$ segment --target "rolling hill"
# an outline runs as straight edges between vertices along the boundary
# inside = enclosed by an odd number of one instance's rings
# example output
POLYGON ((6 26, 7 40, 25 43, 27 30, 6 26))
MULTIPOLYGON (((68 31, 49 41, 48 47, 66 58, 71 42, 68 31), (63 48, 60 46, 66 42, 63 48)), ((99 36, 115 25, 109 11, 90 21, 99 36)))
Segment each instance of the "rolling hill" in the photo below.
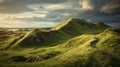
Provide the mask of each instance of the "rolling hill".
POLYGON ((83 19, 73 18, 72 18, 54 27, 49 30, 45 30, 33 29, 28 32, 22 37, 17 40, 14 45, 13 43, 12 46, 6 50, 0 50, 0 66, 3 67, 119 67, 120 65, 120 29, 118 28, 111 28, 108 26, 102 23, 96 23, 98 24, 91 23, 83 19))
POLYGON ((21 47, 25 48, 26 47, 30 47, 28 48, 35 46, 33 47, 37 46, 35 47, 40 47, 44 46, 42 47, 52 46, 63 43, 64 42, 71 38, 72 38, 81 34, 96 34, 101 32, 105 29, 109 27, 110 26, 108 26, 103 23, 99 23, 95 24, 87 21, 83 19, 75 18, 71 18, 73 19, 69 19, 58 25, 54 27, 49 30, 45 31, 39 31, 39 29, 33 29, 31 33, 28 35, 29 34, 24 35, 26 36, 18 40, 18 42, 14 44, 11 48, 15 48, 20 47, 21 49, 21 47))

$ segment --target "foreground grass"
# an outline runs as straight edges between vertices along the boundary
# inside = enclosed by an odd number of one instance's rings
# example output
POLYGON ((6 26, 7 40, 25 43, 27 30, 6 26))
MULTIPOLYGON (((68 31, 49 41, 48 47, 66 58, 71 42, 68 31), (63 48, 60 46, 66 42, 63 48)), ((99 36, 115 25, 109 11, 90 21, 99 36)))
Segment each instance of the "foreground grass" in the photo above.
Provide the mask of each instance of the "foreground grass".
POLYGON ((86 34, 75 37, 69 40, 62 44, 56 45, 58 46, 48 47, 43 47, 35 49, 33 48, 26 48, 28 49, 23 48, 22 50, 14 51, 15 50, 4 51, 0 51, 0 57, 3 57, 0 60, 1 64, 0 65, 4 67, 37 67, 118 67, 120 63, 120 46, 120 42, 119 44, 120 38, 119 33, 112 31, 108 29, 109 30, 104 31, 104 32, 97 35, 88 35, 86 34), (21 55, 27 57, 31 57, 31 56, 35 57, 39 55, 44 56, 44 57, 49 55, 53 54, 51 55, 55 55, 54 56, 47 59, 43 59, 42 61, 36 62, 13 62, 13 61, 10 57, 17 55, 21 55), (92 42, 96 40, 96 37, 99 41, 95 43, 96 47, 94 47, 92 42), (106 36, 103 36, 104 35, 106 36))
POLYGON ((65 22, 54 27, 52 29, 46 30, 35 29, 28 32, 21 37, 18 38, 11 43, 13 44, 8 44, 7 47, 7 49, 0 50, 0 67, 43 67, 118 67, 120 62, 120 52, 119 54, 120 48, 119 50, 120 46, 120 33, 119 29, 108 29, 103 32, 102 31, 108 27, 110 27, 102 23, 94 24, 95 23, 90 23, 83 19, 77 19, 73 18, 66 21, 65 22))

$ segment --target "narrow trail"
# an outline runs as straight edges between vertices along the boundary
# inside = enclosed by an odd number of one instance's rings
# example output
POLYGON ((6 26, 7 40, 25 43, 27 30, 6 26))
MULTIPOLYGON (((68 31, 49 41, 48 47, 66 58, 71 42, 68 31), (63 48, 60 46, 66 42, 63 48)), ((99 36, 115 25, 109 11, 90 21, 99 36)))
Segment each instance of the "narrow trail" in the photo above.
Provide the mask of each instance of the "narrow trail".
POLYGON ((91 42, 90 46, 94 48, 98 51, 105 55, 109 55, 108 56, 118 60, 120 60, 120 58, 117 56, 107 51, 104 51, 97 47, 97 42, 98 44, 99 40, 98 38, 93 38, 95 39, 91 42))
POLYGON ((99 39, 95 37, 93 41, 91 42, 89 43, 91 43, 90 46, 94 48, 97 48, 96 45, 98 43, 99 39))

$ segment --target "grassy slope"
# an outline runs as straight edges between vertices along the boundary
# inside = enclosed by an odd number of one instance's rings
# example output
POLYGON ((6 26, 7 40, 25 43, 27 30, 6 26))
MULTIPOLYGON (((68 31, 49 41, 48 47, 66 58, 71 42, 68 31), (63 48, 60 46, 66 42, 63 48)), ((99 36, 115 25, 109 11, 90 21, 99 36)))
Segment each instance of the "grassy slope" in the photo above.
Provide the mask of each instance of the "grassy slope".
POLYGON ((102 32, 100 31, 103 30, 108 27, 110 27, 104 24, 100 23, 95 24, 87 21, 83 19, 76 18, 72 18, 70 19, 69 19, 62 23, 57 25, 50 30, 57 30, 62 31, 69 34, 74 35, 79 35, 85 33, 86 34, 90 34, 102 32))
POLYGON ((16 45, 17 50, 19 48, 26 48, 37 47, 35 48, 41 47, 52 46, 57 45, 63 43, 71 38, 72 38, 81 34, 94 34, 98 33, 102 31, 106 28, 110 26, 108 26, 103 24, 98 23, 100 24, 97 24, 91 23, 83 19, 73 18, 71 19, 69 19, 62 23, 54 27, 50 30, 46 31, 40 31, 37 29, 32 32, 34 33, 32 33, 28 36, 24 36, 26 37, 19 40, 21 40, 20 43, 17 43, 13 46, 12 47, 12 48, 16 48, 14 47, 16 44, 17 46, 16 45))
POLYGON ((103 32, 99 34, 95 35, 88 34, 84 34, 73 38, 69 40, 62 44, 56 45, 58 46, 49 47, 34 49, 28 49, 21 51, 19 51, 19 53, 16 51, 7 51, 3 52, 3 53, 0 57, 3 57, 3 59, 0 59, 0 61, 2 61, 1 65, 3 65, 5 67, 37 67, 118 67, 120 64, 120 35, 120 30, 118 29, 108 29, 103 32), (24 55, 26 57, 35 56, 33 57, 40 55, 45 57, 46 56, 52 54, 58 54, 46 60, 43 59, 43 61, 37 62, 29 62, 21 63, 23 62, 13 63, 10 59, 10 57, 16 55, 24 55), (93 45, 93 43, 94 41, 96 46, 95 48, 93 45), (96 37, 99 40, 95 42, 96 37), (4 64, 4 63, 10 63, 5 65, 4 64), (10 61, 5 61, 5 59, 8 60, 10 61), (7 57, 6 55, 7 53, 7 57))
POLYGON ((3 30, 5 31, 0 31, 0 49, 2 50, 8 46, 11 42, 15 40, 17 36, 12 32, 7 30, 3 30))
POLYGON ((33 33, 34 29, 32 29, 32 30, 28 32, 24 35, 22 36, 24 37, 22 37, 15 42, 13 46, 9 47, 11 48, 15 47, 20 43, 27 37, 32 33, 33 33))

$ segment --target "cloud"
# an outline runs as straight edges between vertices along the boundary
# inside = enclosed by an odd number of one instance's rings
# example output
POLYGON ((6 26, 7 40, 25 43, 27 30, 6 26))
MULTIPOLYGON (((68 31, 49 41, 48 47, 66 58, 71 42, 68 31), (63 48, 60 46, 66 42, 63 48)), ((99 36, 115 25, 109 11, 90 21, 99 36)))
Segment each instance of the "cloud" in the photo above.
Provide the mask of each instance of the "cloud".
POLYGON ((25 27, 26 25, 26 23, 14 20, 15 21, 1 21, 0 23, 0 27, 7 28, 12 28, 15 27, 13 28, 20 27, 25 27))
POLYGON ((101 12, 105 13, 106 14, 118 14, 116 15, 120 14, 120 9, 119 11, 120 7, 120 3, 119 5, 120 1, 120 0, 113 0, 115 1, 110 1, 112 2, 108 3, 102 7, 101 12))
POLYGON ((92 10, 93 8, 94 7, 90 4, 89 0, 82 0, 79 2, 81 6, 81 10, 92 10))
POLYGON ((92 13, 99 14, 119 14, 120 10, 119 11, 120 5, 120 0, 103 0, 105 1, 101 0, 73 0, 75 1, 69 0, 1 0, 0 3, 0 13, 17 13, 24 12, 33 11, 38 8, 35 7, 43 8, 43 9, 45 8, 49 10, 52 10, 61 9, 65 7, 67 6, 65 5, 69 5, 67 4, 74 6, 70 8, 72 8, 72 9, 76 8, 81 9, 78 11, 83 11, 83 10, 87 13, 88 11, 86 10, 91 10, 92 13), (28 7, 32 5, 33 5, 32 7, 28 7), (34 5, 38 5, 39 6, 34 6, 34 5), (63 3, 65 4, 60 4, 63 3), (48 6, 45 6, 46 5, 48 6))
POLYGON ((120 21, 119 17, 120 19, 120 12, 119 7, 120 9, 120 3, 119 5, 120 1, 120 0, 79 0, 79 4, 81 7, 79 11, 76 16, 77 17, 83 18, 94 22, 102 22, 115 23, 113 22, 118 23, 120 22, 120 21))
MULTIPOLYGON (((119 11, 120 5, 120 0, 0 0, 0 14, 3 14, 1 15, 0 16, 0 21, 7 21, 11 22, 17 20, 15 21, 19 21, 18 26, 20 22, 23 23, 25 23, 26 26, 30 26, 30 27, 42 25, 42 27, 46 25, 47 26, 52 26, 69 18, 76 17, 83 18, 92 21, 97 22, 95 21, 108 22, 120 22, 120 9, 119 11), (5 15, 7 16, 3 17, 5 15), (9 14, 7 15, 5 14, 9 14)), ((25 25, 20 24, 23 26, 25 25)))
POLYGON ((32 22, 28 23, 21 21, 12 21, 8 22, 7 20, 7 22, 3 21, 5 22, 0 22, 2 25, 0 25, 0 27, 7 28, 14 28, 12 27, 17 28, 32 28, 30 27, 34 28, 38 28, 51 27, 56 25, 58 23, 52 22, 43 22, 45 23, 41 22, 35 22, 37 23, 32 22))
POLYGON ((120 0, 83 0, 89 2, 87 3, 91 5, 90 6, 94 9, 92 9, 93 12, 91 13, 100 14, 120 14, 120 9, 119 11, 120 6, 119 2, 120 4, 120 0))
POLYGON ((5 14, 3 13, 8 14, 14 14, 23 12, 32 11, 34 11, 32 9, 25 7, 18 7, 14 6, 16 7, 5 7, 7 8, 2 7, 4 8, 0 7, 0 13, 5 14))
POLYGON ((45 9, 52 10, 64 9, 65 7, 65 5, 61 4, 52 4, 54 5, 49 5, 45 7, 45 9))
POLYGON ((33 28, 38 28, 51 27, 57 25, 55 24, 59 24, 55 22, 44 21, 46 20, 38 17, 32 17, 20 18, 16 18, 13 16, 9 16, 4 18, 3 18, 0 23, 1 24, 0 27, 7 28, 14 28, 12 27, 17 28, 24 28, 24 27, 28 28, 32 27, 33 28), (34 20, 33 21, 33 19, 34 19, 34 20))
POLYGON ((28 7, 27 8, 28 5, 37 4, 42 4, 40 5, 45 4, 55 4, 64 2, 67 0, 4 0, 0 1, 0 13, 18 13, 28 11, 34 11, 28 7))

